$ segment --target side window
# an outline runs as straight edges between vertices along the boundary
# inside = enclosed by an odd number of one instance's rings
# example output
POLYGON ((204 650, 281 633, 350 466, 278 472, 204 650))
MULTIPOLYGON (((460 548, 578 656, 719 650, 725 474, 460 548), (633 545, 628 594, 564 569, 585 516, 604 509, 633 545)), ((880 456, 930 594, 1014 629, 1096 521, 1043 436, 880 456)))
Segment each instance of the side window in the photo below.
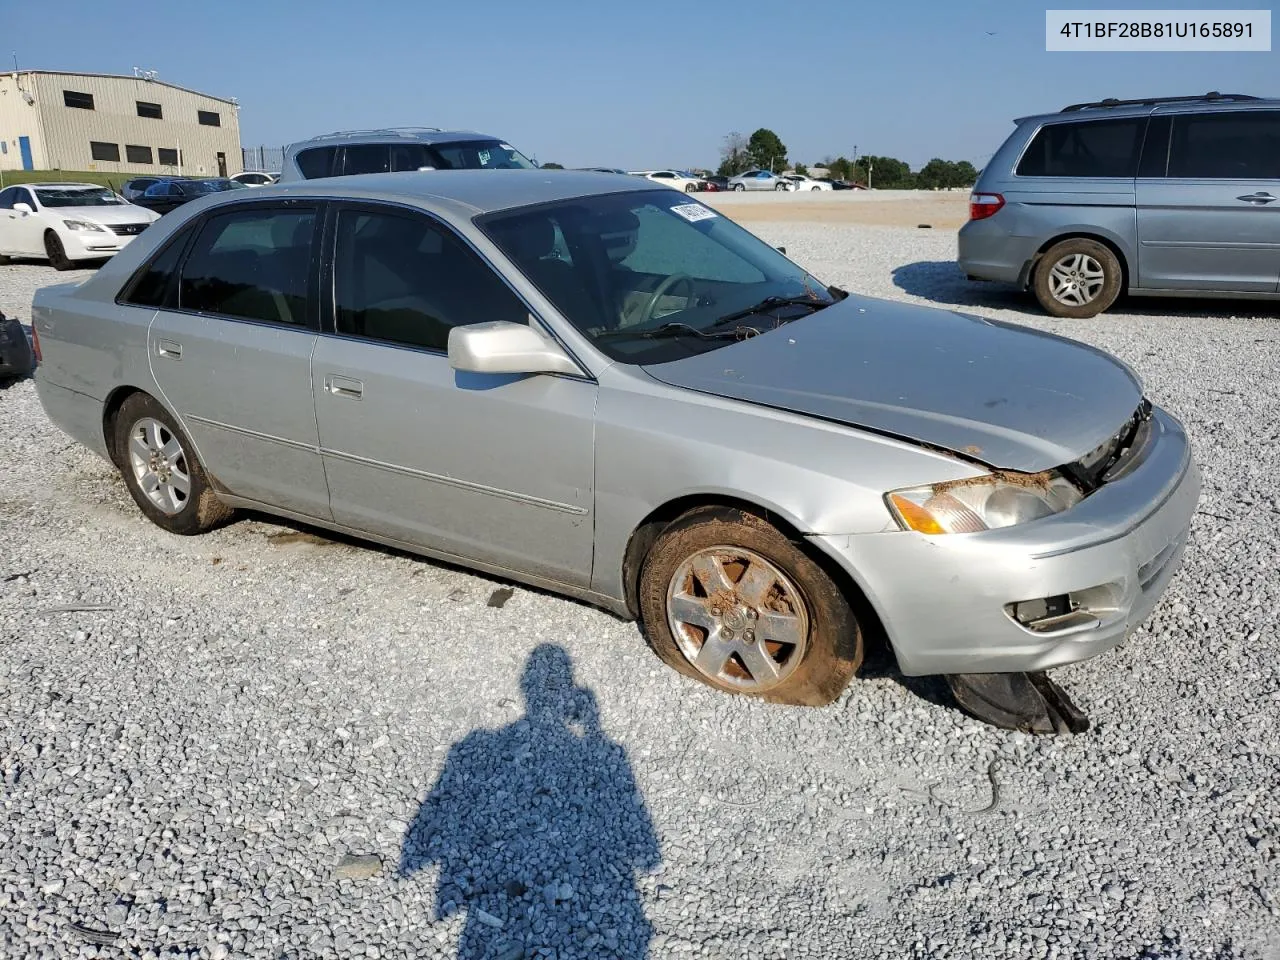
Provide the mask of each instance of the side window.
POLYGON ((395 171, 415 171, 422 167, 437 166, 435 159, 428 152, 426 147, 421 144, 412 143, 408 144, 394 144, 390 146, 390 170, 395 171))
POLYGON ((1168 177, 1224 179, 1280 179, 1280 111, 1243 111, 1178 115, 1174 117, 1169 155, 1168 177))
POLYGON ((312 240, 315 230, 315 211, 310 209, 257 207, 215 215, 203 224, 183 267, 179 288, 180 309, 244 319, 302 326, 308 323, 308 290, 312 240))
POLYGON ((176 286, 174 282, 180 258, 194 229, 188 227, 169 240, 153 258, 133 276, 120 295, 119 301, 129 305, 158 308, 175 305, 176 286))
POLYGON ((1146 117, 1134 117, 1047 124, 1038 131, 1019 162, 1016 172, 1017 176, 1038 177, 1135 177, 1137 170, 1139 153, 1146 124, 1146 117))
POLYGON ((450 232, 423 217, 350 209, 341 211, 337 223, 334 274, 335 318, 338 333, 444 352, 452 327, 499 320, 527 323, 527 309, 490 267, 450 232))
POLYGON ((39 209, 33 196, 30 191, 22 188, 17 188, 13 203, 25 203, 34 211, 39 209))
POLYGON ((11 209, 16 197, 16 189, 10 188, 0 192, 0 209, 11 209))
POLYGON ((343 149, 343 160, 341 175, 345 176, 388 172, 390 148, 387 144, 350 145, 343 149))
POLYGON ((333 175, 333 168, 335 156, 337 151, 337 147, 320 147, 301 151, 296 158, 297 164, 304 177, 308 179, 324 178, 333 175))

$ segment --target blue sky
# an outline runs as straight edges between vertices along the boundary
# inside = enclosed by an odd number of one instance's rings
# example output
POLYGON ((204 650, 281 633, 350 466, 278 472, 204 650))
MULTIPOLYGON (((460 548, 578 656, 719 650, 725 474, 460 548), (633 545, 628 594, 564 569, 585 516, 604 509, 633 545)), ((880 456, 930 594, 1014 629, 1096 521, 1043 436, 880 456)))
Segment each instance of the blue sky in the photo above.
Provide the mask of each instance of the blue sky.
MULTIPOLYGON (((62 1, 57 4, 7 4, 0 53, 17 52, 21 67, 130 74, 134 65, 159 71, 160 79, 217 95, 239 97, 242 142, 272 146, 336 129, 399 124, 473 128, 501 136, 543 162, 627 167, 714 166, 724 134, 767 126, 780 135, 792 159, 812 164, 825 155, 868 153, 900 157, 916 168, 934 156, 983 163, 1010 130, 1012 118, 1091 98, 1222 91, 1280 95, 1280 53, 1047 53, 1044 49, 1044 5, 1018 0, 979 0, 857 4, 844 0, 812 0, 789 4, 736 0, 654 0, 626 3, 380 0, 363 4, 319 0, 298 4, 222 0, 212 6, 181 3, 144 12, 115 3, 62 1)), ((1163 8, 1209 7, 1165 1, 1163 8)))

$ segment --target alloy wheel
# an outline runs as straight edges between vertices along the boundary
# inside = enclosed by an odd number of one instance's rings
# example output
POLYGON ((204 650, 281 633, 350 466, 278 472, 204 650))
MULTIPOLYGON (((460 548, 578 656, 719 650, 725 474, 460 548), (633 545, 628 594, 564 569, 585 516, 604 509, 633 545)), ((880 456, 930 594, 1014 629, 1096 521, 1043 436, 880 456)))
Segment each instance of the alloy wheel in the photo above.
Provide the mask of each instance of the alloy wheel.
POLYGON ((1105 272, 1098 260, 1084 253, 1071 253, 1055 263, 1049 273, 1050 293, 1056 301, 1069 306, 1083 306, 1097 298, 1105 283, 1105 272))
POLYGON ((187 505, 191 490, 191 480, 185 452, 179 440, 165 424, 153 418, 143 418, 135 423, 129 432, 128 453, 129 463, 138 486, 155 506, 168 515, 177 514, 187 505))

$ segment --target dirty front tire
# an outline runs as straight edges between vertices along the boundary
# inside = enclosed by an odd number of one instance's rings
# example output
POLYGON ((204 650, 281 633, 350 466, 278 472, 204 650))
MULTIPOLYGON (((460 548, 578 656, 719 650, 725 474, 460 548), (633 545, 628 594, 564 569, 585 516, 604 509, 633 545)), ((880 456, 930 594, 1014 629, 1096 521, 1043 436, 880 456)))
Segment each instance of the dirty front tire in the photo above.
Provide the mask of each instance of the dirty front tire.
POLYGON ((735 507, 703 507, 683 515, 662 532, 644 560, 639 579, 639 604, 645 637, 662 660, 682 673, 718 689, 782 703, 822 706, 833 701, 846 686, 862 662, 863 641, 856 615, 839 587, 809 555, 761 517, 735 507))
POLYGON ((60 239, 55 232, 49 231, 45 233, 44 243, 47 257, 51 266, 58 271, 66 271, 73 268, 73 263, 66 255, 64 247, 60 239))
POLYGON ((1110 248, 1100 242, 1084 238, 1074 238, 1056 244, 1044 253, 1037 264, 1033 280, 1034 293, 1043 308, 1052 316, 1073 319, 1091 318, 1111 307, 1122 291, 1123 273, 1119 260, 1110 248))
POLYGON ((188 438, 177 424, 175 418, 157 401, 147 394, 137 393, 126 399, 117 412, 112 424, 114 449, 117 462, 130 493, 144 514, 158 526, 172 533, 183 535, 201 534, 224 523, 233 516, 233 510, 217 498, 188 438))

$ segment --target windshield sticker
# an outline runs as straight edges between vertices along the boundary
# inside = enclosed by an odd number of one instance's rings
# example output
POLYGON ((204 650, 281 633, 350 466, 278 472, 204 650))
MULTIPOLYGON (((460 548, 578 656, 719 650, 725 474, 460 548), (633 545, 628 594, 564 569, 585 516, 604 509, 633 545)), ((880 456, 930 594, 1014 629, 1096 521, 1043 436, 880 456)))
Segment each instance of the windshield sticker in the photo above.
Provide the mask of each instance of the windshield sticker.
POLYGON ((478 153, 478 158, 481 165, 487 165, 490 160, 490 152, 487 150, 480 150, 478 153))
POLYGON ((499 146, 502 150, 512 151, 515 149, 511 145, 504 143, 500 143, 499 146))
POLYGON ((708 207, 698 203, 688 203, 673 206, 669 209, 674 213, 691 222, 696 222, 717 217, 716 213, 708 207))

